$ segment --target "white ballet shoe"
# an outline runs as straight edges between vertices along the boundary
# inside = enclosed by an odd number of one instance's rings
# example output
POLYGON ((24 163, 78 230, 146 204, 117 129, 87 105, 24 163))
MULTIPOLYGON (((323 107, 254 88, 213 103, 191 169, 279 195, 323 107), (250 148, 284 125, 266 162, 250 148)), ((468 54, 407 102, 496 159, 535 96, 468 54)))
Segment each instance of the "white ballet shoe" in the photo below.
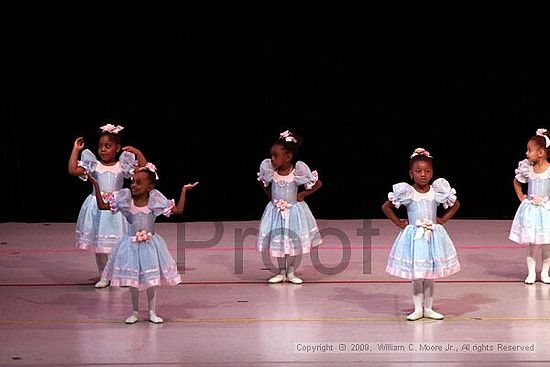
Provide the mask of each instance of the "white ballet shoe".
POLYGON ((156 324, 159 324, 164 322, 164 320, 153 312, 150 312, 149 317, 149 321, 156 324))
POLYGON ((536 277, 536 275, 534 274, 529 274, 524 281, 525 284, 530 284, 530 285, 535 283, 536 277))
POLYGON ((289 273, 288 276, 288 281, 294 284, 302 284, 303 282, 303 280, 295 275, 294 273, 289 273))
POLYGON ((419 310, 416 310, 412 313, 408 315, 406 319, 409 321, 415 321, 422 318, 423 316, 423 310, 421 309, 417 309, 419 310))
POLYGON ((546 284, 550 284, 550 277, 549 275, 545 275, 541 274, 541 281, 546 284))
POLYGON ((102 278, 96 283, 95 283, 94 287, 97 288, 104 288, 109 286, 110 285, 110 281, 108 279, 104 279, 102 278))
POLYGON ((286 280, 286 276, 283 274, 279 274, 269 279, 268 282, 272 284, 280 283, 286 280))
POLYGON ((428 308, 424 308, 423 315, 424 317, 436 320, 441 320, 445 317, 443 315, 433 310, 428 308))
POLYGON ((137 322, 138 320, 137 314, 134 313, 127 318, 126 317, 125 323, 128 324, 133 324, 137 322))

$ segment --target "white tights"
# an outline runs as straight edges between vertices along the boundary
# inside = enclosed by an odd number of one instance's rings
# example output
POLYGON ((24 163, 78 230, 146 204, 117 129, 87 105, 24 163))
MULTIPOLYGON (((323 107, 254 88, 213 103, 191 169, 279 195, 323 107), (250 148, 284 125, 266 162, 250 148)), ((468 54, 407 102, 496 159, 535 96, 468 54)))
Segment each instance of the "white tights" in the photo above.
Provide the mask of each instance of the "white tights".
POLYGON ((432 309, 433 304, 434 286, 434 281, 431 279, 414 279, 412 285, 413 283, 413 300, 415 308, 415 311, 421 311, 423 308, 432 309))
POLYGON ((279 270, 279 273, 282 275, 290 274, 294 274, 296 266, 296 256, 293 256, 287 255, 283 258, 284 257, 279 257, 277 258, 279 270))
POLYGON ((528 249, 528 253, 526 259, 528 271, 528 279, 531 278, 533 283, 536 276, 536 259, 539 258, 542 252, 542 260, 541 279, 549 278, 550 262, 550 244, 542 245, 537 245, 531 244, 528 249))
MULTIPOLYGON (((147 289, 148 304, 149 312, 156 314, 157 287, 151 287, 147 289)), ((133 312, 137 313, 139 306, 139 289, 134 287, 130 287, 131 292, 132 304, 133 312)))
POLYGON ((108 254, 106 253, 96 253, 95 256, 96 262, 100 277, 102 276, 103 272, 104 269, 108 260, 108 254))
MULTIPOLYGON (((156 306, 157 296, 156 287, 147 288, 147 292, 149 312, 149 321, 156 323, 162 323, 163 319, 156 315, 156 306)), ((132 324, 138 321, 139 295, 139 289, 132 287, 130 288, 131 294, 133 312, 126 320, 126 324, 132 324)))

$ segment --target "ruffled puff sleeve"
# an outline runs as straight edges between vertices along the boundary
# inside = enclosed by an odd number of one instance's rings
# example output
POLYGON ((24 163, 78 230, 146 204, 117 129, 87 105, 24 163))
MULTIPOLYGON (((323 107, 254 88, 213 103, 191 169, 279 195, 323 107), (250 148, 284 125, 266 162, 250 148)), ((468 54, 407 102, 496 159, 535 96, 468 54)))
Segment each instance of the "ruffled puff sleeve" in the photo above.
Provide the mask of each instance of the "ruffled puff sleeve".
POLYGON ((131 209, 132 198, 130 189, 125 188, 118 191, 114 192, 112 196, 108 199, 110 206, 111 211, 115 213, 118 212, 127 212, 131 209))
POLYGON ((162 214, 168 217, 171 215, 172 208, 175 207, 175 201, 172 199, 167 199, 162 193, 155 189, 150 191, 149 197, 148 206, 153 212, 156 217, 162 214))
POLYGON ((263 183, 264 186, 267 187, 271 181, 272 183, 274 170, 270 159, 265 159, 261 162, 260 166, 259 171, 257 174, 258 177, 257 180, 263 183))
POLYGON ((438 178, 433 182, 432 186, 434 190, 434 197, 436 202, 442 204, 445 209, 452 207, 455 203, 457 199, 456 194, 456 189, 452 188, 447 180, 443 178, 438 178))
POLYGON ((392 186, 393 191, 388 193, 388 200, 393 204, 395 208, 399 208, 402 205, 408 205, 412 200, 414 192, 413 193, 414 188, 406 182, 402 182, 396 184, 392 186))
MULTIPOLYGON (((84 168, 87 174, 91 174, 91 173, 95 172, 96 169, 98 164, 98 161, 96 157, 89 149, 85 149, 81 154, 81 158, 78 162, 78 167, 80 167, 84 168)), ((87 181, 88 178, 86 174, 79 176, 80 180, 87 181)))
POLYGON ((138 162, 134 153, 123 151, 125 152, 122 152, 119 158, 120 166, 124 174, 124 178, 129 178, 134 172, 134 168, 137 164, 138 162))
POLYGON ((518 163, 518 168, 514 170, 516 174, 515 176, 516 180, 520 182, 521 183, 526 183, 528 182, 528 178, 532 167, 530 163, 526 158, 518 163))
POLYGON ((294 174, 295 178, 295 182, 298 186, 303 184, 306 190, 310 190, 315 184, 319 179, 317 171, 311 171, 309 167, 305 163, 301 161, 297 161, 296 164, 294 174))

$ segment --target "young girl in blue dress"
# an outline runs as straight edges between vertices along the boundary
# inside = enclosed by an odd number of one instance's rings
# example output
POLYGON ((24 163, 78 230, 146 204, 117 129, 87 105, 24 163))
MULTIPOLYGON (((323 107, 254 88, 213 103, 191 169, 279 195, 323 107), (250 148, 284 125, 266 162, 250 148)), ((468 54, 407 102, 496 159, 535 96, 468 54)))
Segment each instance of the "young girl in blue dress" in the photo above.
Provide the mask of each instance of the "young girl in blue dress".
MULTIPOLYGON (((75 140, 68 164, 68 171, 70 175, 77 176, 83 180, 87 181, 87 175, 91 175, 98 182, 100 193, 106 202, 115 192, 123 188, 124 179, 129 177, 131 169, 136 165, 143 166, 146 162, 145 158, 139 150, 131 146, 121 147, 120 131, 125 128, 119 125, 107 124, 102 126, 97 151, 99 159, 88 149, 84 150, 84 140, 81 136, 75 140)), ((77 248, 94 252, 99 273, 101 275, 113 246, 118 243, 127 230, 126 219, 120 214, 99 211, 93 191, 85 200, 80 209, 75 230, 75 244, 77 248)), ((101 278, 94 286, 100 289, 110 284, 106 279, 101 278)))
POLYGON ((281 134, 271 147, 271 159, 266 159, 262 161, 257 175, 263 189, 270 200, 265 209, 261 219, 257 247, 258 251, 268 251, 271 257, 276 257, 279 270, 279 274, 267 280, 271 283, 278 283, 288 281, 294 284, 302 284, 302 279, 295 275, 299 255, 310 253, 311 248, 321 243, 321 236, 315 219, 304 198, 318 190, 322 184, 318 177, 317 171, 311 171, 304 162, 296 160, 298 147, 301 143, 301 138, 287 130, 281 134), (303 185, 305 190, 298 192, 299 187, 303 185))
POLYGON ((381 206, 384 213, 397 227, 402 228, 393 244, 389 255, 386 271, 395 276, 406 279, 411 279, 413 283, 413 294, 414 312, 407 316, 407 320, 413 321, 425 317, 433 319, 443 319, 443 315, 433 310, 434 279, 451 276, 460 270, 460 266, 454 245, 442 224, 446 223, 455 214, 459 207, 459 203, 456 197, 456 192, 444 178, 438 178, 430 185, 433 175, 432 157, 429 152, 421 148, 417 148, 411 156, 409 167, 409 175, 413 181, 413 185, 403 182, 393 185, 393 191, 388 194, 388 200, 381 206), (399 219, 395 212, 402 205, 406 207, 408 219, 399 219), (443 205, 445 212, 441 217, 437 217, 437 208, 439 204, 443 205))
POLYGON ((524 282, 528 284, 534 284, 536 279, 536 262, 542 249, 542 267, 540 276, 543 283, 550 284, 550 278, 549 274, 550 264, 550 165, 548 161, 550 144, 547 129, 538 129, 535 135, 528 140, 526 154, 526 159, 519 162, 518 167, 515 171, 516 175, 513 181, 513 185, 518 198, 521 203, 516 213, 510 230, 509 239, 517 243, 530 245, 526 259, 528 274, 524 282), (527 184, 527 195, 523 191, 522 184, 527 184))
POLYGON ((102 277, 109 280, 113 286, 130 286, 133 312, 125 321, 128 325, 138 321, 139 290, 146 289, 149 303, 149 321, 156 323, 162 323, 163 319, 156 314, 156 290, 158 285, 176 285, 182 282, 178 272, 176 263, 171 255, 163 238, 155 232, 154 223, 157 216, 162 215, 181 214, 184 208, 187 191, 194 188, 198 183, 183 185, 177 206, 173 200, 168 200, 164 195, 154 188, 154 184, 158 177, 155 166, 149 162, 143 167, 137 169, 132 178, 131 189, 123 189, 114 193, 113 197, 106 203, 99 192, 98 183, 95 179, 91 179, 95 189, 97 206, 102 210, 109 210, 121 213, 128 220, 129 226, 128 231, 114 248, 104 270, 102 277))

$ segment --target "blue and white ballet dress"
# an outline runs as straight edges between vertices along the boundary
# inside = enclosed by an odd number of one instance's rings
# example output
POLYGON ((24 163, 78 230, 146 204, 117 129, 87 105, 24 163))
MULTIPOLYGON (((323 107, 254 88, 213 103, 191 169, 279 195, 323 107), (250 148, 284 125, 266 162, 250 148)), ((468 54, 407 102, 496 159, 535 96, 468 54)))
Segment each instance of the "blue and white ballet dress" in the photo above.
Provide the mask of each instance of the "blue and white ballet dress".
POLYGON ((162 285, 176 285, 181 283, 181 277, 177 270, 177 265, 169 251, 166 243, 160 235, 155 233, 154 225, 156 217, 162 214, 169 216, 174 205, 174 200, 169 200, 161 193, 153 188, 150 192, 147 206, 141 207, 135 206, 129 189, 123 189, 114 193, 114 197, 110 200, 111 210, 122 214, 128 220, 129 228, 126 234, 113 249, 103 273, 102 278, 110 280, 112 286, 129 286, 141 289, 162 285))
POLYGON ((289 175, 281 176, 275 171, 269 158, 261 162, 258 178, 267 188, 271 183, 271 200, 267 205, 261 219, 257 247, 259 251, 269 251, 271 256, 276 257, 294 256, 309 253, 312 247, 319 245, 322 241, 316 221, 309 207, 304 201, 297 202, 298 187, 304 185, 305 189, 311 189, 318 179, 317 171, 312 172, 304 162, 298 161, 289 175))
POLYGON ((528 184, 527 198, 522 201, 514 217, 509 235, 509 239, 520 244, 550 244, 550 168, 540 173, 535 173, 532 166, 527 159, 519 162, 518 167, 515 171, 516 175, 515 178, 521 183, 528 184))
MULTIPOLYGON (((94 190, 92 192, 85 200, 80 210, 77 221, 75 235, 75 246, 78 248, 92 251, 98 253, 110 253, 114 245, 119 242, 122 237, 127 231, 127 220, 120 214, 103 211, 98 209, 94 190)), ((123 188, 124 179, 130 177, 130 173, 137 161, 135 155, 129 152, 122 152, 118 162, 110 166, 103 165, 90 150, 87 149, 82 152, 78 166, 82 167, 95 178, 99 185, 100 190, 105 202, 117 191, 123 188)), ((87 181, 87 176, 79 176, 82 180, 87 181)))
POLYGON ((393 185, 393 192, 388 193, 388 199, 398 209, 402 204, 407 208, 408 220, 409 224, 401 230, 393 244, 385 271, 392 275, 407 279, 434 279, 449 276, 458 272, 460 268, 456 250, 452 241, 443 226, 437 223, 437 207, 440 203, 446 209, 454 205, 456 201, 456 192, 445 179, 439 178, 433 182, 428 192, 424 193, 419 193, 410 185, 404 182, 393 185))

